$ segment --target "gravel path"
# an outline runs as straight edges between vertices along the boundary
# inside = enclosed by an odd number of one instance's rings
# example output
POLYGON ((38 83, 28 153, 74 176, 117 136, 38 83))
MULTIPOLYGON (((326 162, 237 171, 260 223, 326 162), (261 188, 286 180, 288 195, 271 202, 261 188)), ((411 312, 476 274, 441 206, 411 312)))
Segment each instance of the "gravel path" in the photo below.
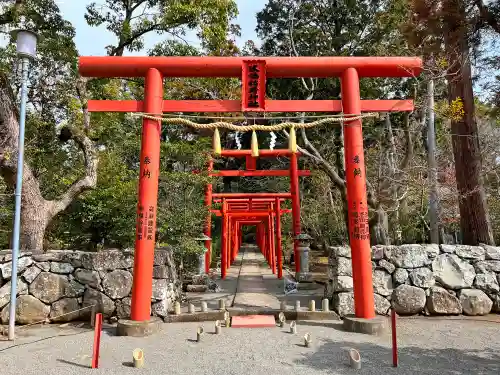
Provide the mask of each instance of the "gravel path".
POLYGON ((298 322, 298 335, 292 335, 279 328, 267 329, 224 329, 221 336, 211 334, 213 324, 203 323, 206 332, 201 343, 194 342, 198 325, 194 323, 166 324, 162 332, 149 338, 113 337, 110 329, 103 333, 101 351, 101 369, 93 371, 89 368, 93 337, 92 332, 84 329, 49 326, 25 329, 23 336, 14 344, 0 341, 0 374, 5 375, 55 375, 100 373, 113 375, 126 374, 218 375, 311 374, 355 374, 460 375, 498 375, 500 371, 500 325, 496 322, 461 319, 445 319, 413 318, 399 320, 400 368, 391 368, 390 336, 377 337, 346 333, 339 330, 339 322, 298 322), (364 364, 360 372, 347 368, 347 348, 359 349, 364 364), (144 348, 146 367, 140 370, 130 368, 131 353, 137 347, 144 348), (310 332, 313 338, 313 346, 307 349, 300 345, 304 332, 310 332))

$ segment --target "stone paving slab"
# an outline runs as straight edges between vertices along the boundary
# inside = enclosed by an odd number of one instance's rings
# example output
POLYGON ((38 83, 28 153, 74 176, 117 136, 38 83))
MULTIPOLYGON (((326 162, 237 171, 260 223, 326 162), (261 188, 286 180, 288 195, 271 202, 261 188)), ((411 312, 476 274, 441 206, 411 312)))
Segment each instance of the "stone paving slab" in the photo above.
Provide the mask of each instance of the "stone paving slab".
POLYGON ((235 298, 232 307, 237 308, 244 308, 248 307, 259 308, 272 308, 276 309, 280 307, 280 301, 276 296, 281 290, 282 281, 278 279, 276 275, 273 274, 264 257, 256 247, 246 247, 241 254, 242 264, 239 274, 235 298))

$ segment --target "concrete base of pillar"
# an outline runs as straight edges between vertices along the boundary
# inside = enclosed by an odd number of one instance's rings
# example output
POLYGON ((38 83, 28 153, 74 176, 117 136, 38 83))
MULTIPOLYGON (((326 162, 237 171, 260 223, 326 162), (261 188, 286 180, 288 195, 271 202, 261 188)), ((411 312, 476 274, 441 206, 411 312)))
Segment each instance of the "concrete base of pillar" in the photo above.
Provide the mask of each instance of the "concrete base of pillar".
POLYGON ((312 280, 312 274, 308 272, 296 272, 295 277, 295 278, 299 283, 302 282, 311 282, 312 280))
POLYGON ((142 337, 149 336, 160 331, 163 323, 162 319, 155 317, 151 317, 150 320, 146 321, 119 320, 117 326, 116 332, 117 336, 125 336, 142 337))
POLYGON ((321 285, 313 281, 301 281, 297 286, 297 287, 299 291, 312 290, 316 290, 321 287, 321 285))
POLYGON ((358 318, 354 316, 346 316, 343 320, 343 329, 348 332, 352 332, 373 335, 379 335, 384 333, 387 328, 387 319, 379 316, 371 319, 358 318))

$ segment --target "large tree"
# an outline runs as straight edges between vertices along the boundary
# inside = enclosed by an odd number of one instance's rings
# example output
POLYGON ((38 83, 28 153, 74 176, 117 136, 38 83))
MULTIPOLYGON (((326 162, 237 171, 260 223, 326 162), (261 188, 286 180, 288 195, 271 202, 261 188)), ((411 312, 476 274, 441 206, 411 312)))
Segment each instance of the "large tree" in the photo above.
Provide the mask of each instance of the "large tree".
MULTIPOLYGON (((319 56, 375 55, 408 53, 397 27, 405 15, 405 7, 399 2, 379 0, 350 2, 337 1, 287 0, 272 0, 258 15, 258 35, 264 40, 259 53, 266 55, 319 56)), ((380 164, 377 173, 368 173, 371 179, 368 183, 368 203, 372 209, 371 224, 374 241, 381 243, 389 243, 388 210, 398 217, 401 204, 406 196, 408 171, 413 155, 414 145, 412 134, 420 123, 421 116, 405 117, 387 115, 384 121, 365 120, 364 125, 366 144, 380 164)), ((301 130, 302 153, 329 178, 331 192, 326 197, 332 210, 337 211, 336 204, 331 197, 338 196, 343 207, 344 218, 347 222, 346 190, 344 172, 343 132, 341 127, 332 125, 329 129, 301 130)), ((276 98, 305 99, 334 99, 340 96, 339 79, 302 79, 293 81, 287 80, 270 80, 269 94, 276 98)), ((390 93, 397 97, 408 95, 409 82, 382 79, 362 80, 362 97, 385 98, 390 93)), ((399 232, 399 219, 396 219, 395 232, 399 232)))
POLYGON ((480 243, 493 244, 493 236, 482 179, 482 164, 474 98, 472 68, 473 63, 478 57, 478 48, 485 31, 500 33, 500 24, 499 17, 500 1, 494 1, 488 6, 481 0, 445 0, 439 1, 415 0, 411 2, 413 24, 410 30, 410 40, 415 45, 427 44, 424 52, 429 58, 443 57, 447 62, 448 98, 450 105, 462 103, 463 115, 452 118, 451 125, 456 178, 459 196, 460 220, 464 244, 476 245, 480 243), (444 45, 444 54, 440 53, 444 45))

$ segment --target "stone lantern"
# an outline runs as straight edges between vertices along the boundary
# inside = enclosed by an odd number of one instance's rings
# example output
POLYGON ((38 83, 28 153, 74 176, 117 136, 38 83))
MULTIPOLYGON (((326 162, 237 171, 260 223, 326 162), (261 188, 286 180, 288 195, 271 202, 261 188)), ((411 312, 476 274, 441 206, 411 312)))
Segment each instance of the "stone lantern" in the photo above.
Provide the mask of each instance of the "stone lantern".
POLYGON ((305 233, 300 233, 302 234, 297 235, 294 239, 298 241, 298 253, 300 261, 300 271, 296 273, 296 280, 300 282, 311 282, 312 276, 309 271, 309 254, 312 237, 305 233))
MULTIPOLYGON (((199 275, 204 275, 205 273, 205 256, 207 251, 206 247, 201 255, 200 253, 198 260, 199 268, 199 275)), ((209 241, 213 239, 205 234, 202 234, 202 235, 196 238, 194 238, 194 240, 203 244, 205 241, 209 241)))

